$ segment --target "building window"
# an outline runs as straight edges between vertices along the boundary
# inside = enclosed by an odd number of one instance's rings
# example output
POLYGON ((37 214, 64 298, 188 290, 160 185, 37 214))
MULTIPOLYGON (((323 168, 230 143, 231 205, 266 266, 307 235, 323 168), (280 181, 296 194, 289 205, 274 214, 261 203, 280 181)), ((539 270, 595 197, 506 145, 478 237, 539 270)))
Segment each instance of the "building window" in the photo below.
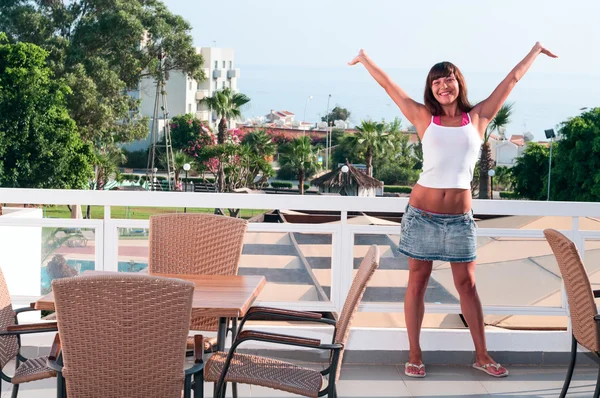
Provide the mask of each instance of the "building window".
POLYGON ((225 89, 226 88, 226 84, 224 80, 222 83, 222 88, 225 89))
POLYGON ((218 81, 215 81, 215 91, 219 90, 218 89, 218 81))
POLYGON ((226 61, 222 61, 222 64, 224 70, 226 67, 226 61))
POLYGON ((197 113, 200 109, 200 105, 198 101, 196 104, 196 111, 197 113))
POLYGON ((189 84, 189 90, 191 91, 193 89, 192 86, 192 81, 190 81, 189 84))
POLYGON ((215 61, 215 64, 214 69, 218 69, 218 61, 215 61))
POLYGON ((232 61, 229 61, 229 69, 233 69, 233 65, 232 61))

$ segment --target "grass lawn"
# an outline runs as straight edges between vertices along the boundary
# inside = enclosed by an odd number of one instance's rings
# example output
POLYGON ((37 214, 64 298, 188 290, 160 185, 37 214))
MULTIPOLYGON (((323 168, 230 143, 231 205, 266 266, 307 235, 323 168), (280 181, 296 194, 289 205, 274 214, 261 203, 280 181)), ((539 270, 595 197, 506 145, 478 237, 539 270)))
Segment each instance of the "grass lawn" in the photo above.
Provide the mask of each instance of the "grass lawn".
MULTIPOLYGON (((169 213, 183 213, 185 208, 143 207, 129 207, 113 206, 111 209, 111 218, 120 219, 148 219, 153 215, 169 213)), ((44 206, 44 218, 70 218, 70 212, 67 206, 44 206)), ((104 206, 91 206, 91 219, 104 219, 104 206)), ((268 210, 250 209, 243 209, 241 212, 241 217, 247 219, 267 211, 268 210)), ((214 208, 187 208, 187 212, 192 213, 207 213, 214 214, 214 208)), ((83 206, 82 211, 85 215, 87 208, 83 206)), ((224 214, 228 215, 229 213, 226 209, 224 214)))

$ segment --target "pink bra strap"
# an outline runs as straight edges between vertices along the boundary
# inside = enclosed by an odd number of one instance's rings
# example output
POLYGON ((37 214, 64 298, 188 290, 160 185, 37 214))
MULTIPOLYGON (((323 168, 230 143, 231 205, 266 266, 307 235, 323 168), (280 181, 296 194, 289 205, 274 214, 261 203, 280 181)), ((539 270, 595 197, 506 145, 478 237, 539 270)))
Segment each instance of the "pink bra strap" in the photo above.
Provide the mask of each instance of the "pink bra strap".
MULTIPOLYGON (((461 126, 465 126, 469 124, 470 122, 470 117, 467 112, 463 112, 462 117, 461 126)), ((432 121, 435 124, 441 126, 441 116, 437 115, 439 116, 433 116, 432 121)))
POLYGON ((470 116, 469 118, 468 113, 464 112, 462 116, 462 120, 461 125, 462 126, 468 125, 470 122, 470 116))

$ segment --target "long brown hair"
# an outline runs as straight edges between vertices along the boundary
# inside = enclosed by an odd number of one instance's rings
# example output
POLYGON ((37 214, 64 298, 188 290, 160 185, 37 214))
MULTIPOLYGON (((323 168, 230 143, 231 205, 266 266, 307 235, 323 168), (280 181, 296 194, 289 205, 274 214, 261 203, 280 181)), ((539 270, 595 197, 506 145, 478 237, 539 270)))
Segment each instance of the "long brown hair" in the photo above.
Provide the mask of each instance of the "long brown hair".
POLYGON ((440 116, 443 112, 442 107, 433 94, 432 89, 432 84, 434 80, 454 74, 459 86, 459 94, 457 100, 458 108, 463 112, 470 112, 473 107, 468 100, 467 89, 464 77, 457 66, 449 62, 441 62, 436 64, 431 68, 427 77, 424 93, 424 103, 433 116, 440 116))

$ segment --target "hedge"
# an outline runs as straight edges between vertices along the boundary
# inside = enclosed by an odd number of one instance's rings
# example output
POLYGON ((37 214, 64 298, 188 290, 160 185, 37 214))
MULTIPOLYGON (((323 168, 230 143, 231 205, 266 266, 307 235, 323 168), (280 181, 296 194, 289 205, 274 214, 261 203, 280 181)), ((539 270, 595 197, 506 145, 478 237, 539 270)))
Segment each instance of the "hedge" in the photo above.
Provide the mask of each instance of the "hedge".
POLYGON ((412 187, 408 186, 407 186, 384 185, 384 192, 393 193, 408 193, 408 194, 412 192, 412 187))
POLYGON ((274 181, 269 184, 274 188, 289 188, 289 189, 293 188, 293 184, 292 182, 274 181))
POLYGON ((501 191, 500 194, 500 198, 505 199, 520 199, 520 198, 515 192, 507 191, 501 191))

